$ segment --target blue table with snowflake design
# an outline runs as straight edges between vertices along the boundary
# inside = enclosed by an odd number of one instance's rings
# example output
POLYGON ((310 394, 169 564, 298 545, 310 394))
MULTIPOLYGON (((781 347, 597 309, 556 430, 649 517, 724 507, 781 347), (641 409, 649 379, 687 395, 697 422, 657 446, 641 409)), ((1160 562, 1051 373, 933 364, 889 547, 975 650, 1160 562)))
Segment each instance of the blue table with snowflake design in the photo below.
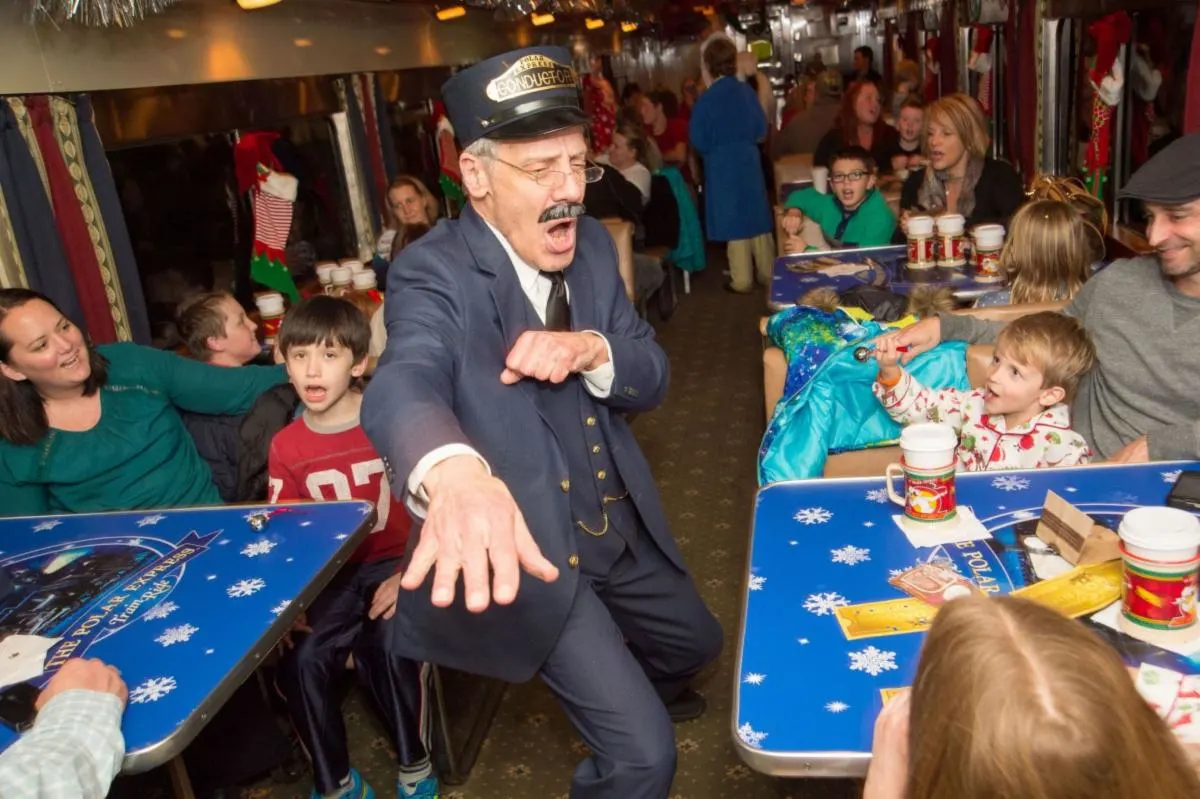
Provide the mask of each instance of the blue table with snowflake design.
MULTIPOLYGON (((0 599, 0 637, 19 632, 59 640, 46 653, 44 674, 30 682, 40 688, 68 656, 98 658, 119 668, 131 694, 122 723, 127 752, 123 770, 134 774, 161 765, 180 753, 276 643, 302 609, 320 592, 367 534, 375 520, 373 506, 365 502, 332 502, 305 505, 187 509, 0 519, 0 565, 11 577, 15 590, 0 599)), ((13 730, 0 725, 0 751, 16 740, 13 730)))
MULTIPOLYGON (((849 634, 837 616, 849 609, 908 597, 887 581, 901 570, 923 562, 943 563, 991 590, 1009 592, 1052 575, 1050 561, 1066 562, 1028 546, 1050 489, 1113 530, 1124 513, 1135 506, 1163 504, 1180 470, 1200 470, 1200 462, 1102 466, 964 474, 957 476, 958 502, 969 506, 993 538, 931 548, 915 549, 891 519, 901 509, 887 500, 882 478, 823 479, 772 484, 759 490, 756 501, 743 624, 740 633, 733 726, 735 744, 746 763, 758 771, 779 776, 863 776, 869 762, 874 723, 887 695, 912 683, 923 633, 849 634)), ((1148 662, 1185 673, 1200 673, 1200 653, 1183 656, 1147 645, 1094 620, 1098 614, 1086 620, 1132 664, 1148 662)))

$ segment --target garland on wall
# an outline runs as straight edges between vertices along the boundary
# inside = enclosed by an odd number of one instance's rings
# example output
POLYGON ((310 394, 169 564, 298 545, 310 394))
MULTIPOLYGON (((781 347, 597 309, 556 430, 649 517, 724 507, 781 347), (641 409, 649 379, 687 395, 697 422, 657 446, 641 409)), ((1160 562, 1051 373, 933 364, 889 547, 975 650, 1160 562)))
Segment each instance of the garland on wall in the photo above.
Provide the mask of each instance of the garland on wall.
POLYGON ((160 13, 178 2, 178 0, 32 0, 30 17, 34 20, 48 20, 57 25, 73 23, 91 27, 128 27, 150 16, 160 13))

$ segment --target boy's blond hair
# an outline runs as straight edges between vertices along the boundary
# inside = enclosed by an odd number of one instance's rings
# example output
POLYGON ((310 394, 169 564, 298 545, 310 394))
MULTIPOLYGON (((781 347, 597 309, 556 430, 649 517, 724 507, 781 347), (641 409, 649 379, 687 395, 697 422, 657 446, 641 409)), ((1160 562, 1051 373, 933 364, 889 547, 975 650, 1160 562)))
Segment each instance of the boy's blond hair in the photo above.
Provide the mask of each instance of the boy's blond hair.
POLYGON ((1043 388, 1060 387, 1065 391, 1064 402, 1071 402, 1080 380, 1094 366, 1096 351, 1090 335, 1078 319, 1056 312, 1044 311, 1018 318, 1003 328, 996 340, 997 347, 1003 346, 1015 361, 1040 369, 1043 373, 1043 388))

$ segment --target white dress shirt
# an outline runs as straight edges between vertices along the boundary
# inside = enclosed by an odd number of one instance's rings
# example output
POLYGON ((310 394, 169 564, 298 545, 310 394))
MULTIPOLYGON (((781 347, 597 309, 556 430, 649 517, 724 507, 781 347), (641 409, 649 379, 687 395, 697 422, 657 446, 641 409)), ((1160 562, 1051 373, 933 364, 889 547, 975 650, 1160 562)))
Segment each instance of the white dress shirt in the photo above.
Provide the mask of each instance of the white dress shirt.
MULTIPOLYGON (((408 498, 407 506, 418 516, 423 516, 428 500, 428 496, 423 486, 424 478, 432 468, 446 459, 461 455, 473 455, 491 470, 485 459, 473 448, 465 444, 454 443, 436 448, 421 458, 411 472, 407 480, 408 498)), ((491 223, 486 223, 508 256, 523 290, 541 321, 545 324, 545 309, 553 285, 551 279, 521 259, 505 238, 491 223)), ((589 330, 584 332, 598 336, 604 341, 608 351, 608 361, 597 368, 579 373, 587 391, 595 397, 602 399, 609 396, 615 375, 611 346, 601 333, 589 330)), ((570 289, 567 285, 568 303, 570 300, 570 289)))

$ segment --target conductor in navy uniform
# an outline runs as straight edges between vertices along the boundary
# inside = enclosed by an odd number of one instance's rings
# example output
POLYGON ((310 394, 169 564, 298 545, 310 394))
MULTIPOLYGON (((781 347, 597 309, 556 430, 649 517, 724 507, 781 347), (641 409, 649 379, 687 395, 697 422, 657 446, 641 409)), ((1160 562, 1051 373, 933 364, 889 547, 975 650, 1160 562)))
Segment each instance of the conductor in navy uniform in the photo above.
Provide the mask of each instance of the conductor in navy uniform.
POLYGON ((469 204, 457 221, 444 221, 399 254, 390 269, 385 310, 389 342, 363 400, 362 424, 384 461, 391 485, 423 523, 410 545, 411 557, 390 634, 394 646, 406 656, 513 682, 541 676, 592 753, 573 774, 573 799, 664 799, 670 790, 676 759, 672 721, 697 717, 706 706, 689 682, 720 653, 721 626, 703 603, 671 534, 649 467, 623 415, 651 410, 664 399, 669 361, 625 294, 612 239, 600 223, 583 215, 584 184, 598 178, 599 169, 588 162, 577 76, 563 47, 533 47, 487 59, 452 76, 443 87, 443 99, 463 150, 459 162, 469 204))

